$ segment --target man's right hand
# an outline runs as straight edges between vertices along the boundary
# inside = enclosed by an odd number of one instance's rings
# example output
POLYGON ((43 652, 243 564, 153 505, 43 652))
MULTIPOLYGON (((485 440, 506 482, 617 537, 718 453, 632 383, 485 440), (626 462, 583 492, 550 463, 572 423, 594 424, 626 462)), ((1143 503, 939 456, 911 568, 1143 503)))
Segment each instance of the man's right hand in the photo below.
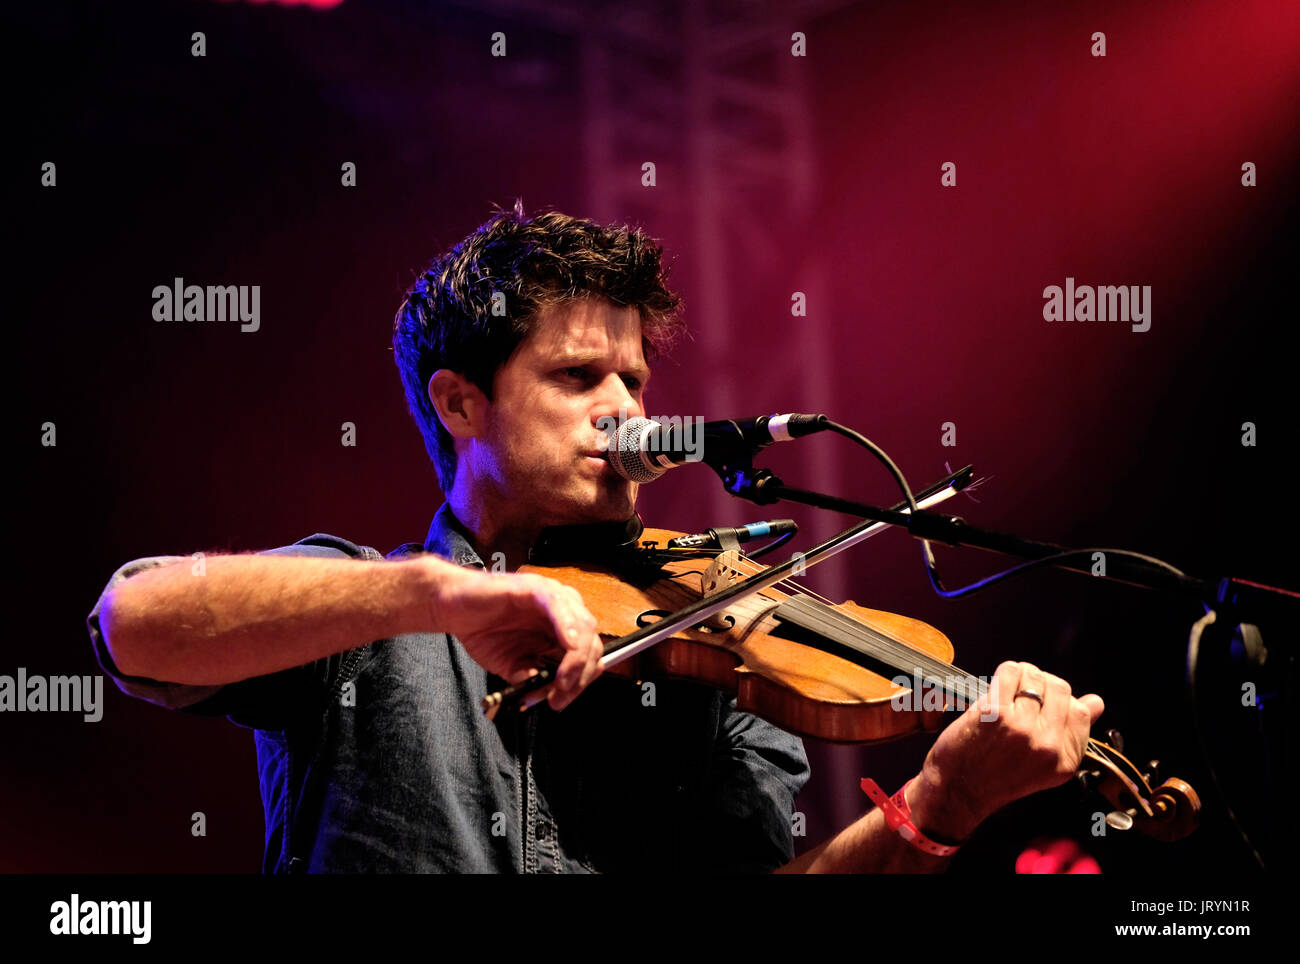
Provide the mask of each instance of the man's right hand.
POLYGON ((603 644, 596 630, 596 622, 576 590, 548 577, 526 573, 492 573, 466 567, 449 571, 443 562, 434 581, 431 626, 456 636, 472 658, 487 670, 513 684, 534 675, 544 654, 560 659, 556 681, 551 687, 547 701, 554 710, 562 710, 602 672, 603 644))

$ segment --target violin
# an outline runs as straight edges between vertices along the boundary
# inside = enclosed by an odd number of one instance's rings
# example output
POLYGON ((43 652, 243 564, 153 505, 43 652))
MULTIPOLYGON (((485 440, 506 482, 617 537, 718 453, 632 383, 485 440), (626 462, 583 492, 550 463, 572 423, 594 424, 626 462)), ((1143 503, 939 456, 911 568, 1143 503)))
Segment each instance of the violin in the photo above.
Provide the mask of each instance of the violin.
MULTIPOLYGON (((614 549, 594 552, 592 560, 557 546, 534 555, 519 571, 538 573, 579 591, 606 642, 605 671, 636 680, 665 678, 698 682, 734 695, 737 707, 794 734, 842 744, 876 744, 942 728, 947 711, 967 706, 984 695, 986 684, 952 664, 955 649, 946 635, 921 620, 845 602, 834 603, 783 579, 795 560, 767 568, 738 551, 677 550, 668 547, 684 533, 642 528, 635 518, 637 536, 614 549), (927 705, 909 684, 917 680, 946 694, 939 706, 927 705)), ((1192 832, 1199 823, 1200 802, 1192 786, 1174 777, 1157 786, 1115 746, 1090 737, 1080 781, 1100 793, 1112 807, 1106 822, 1117 830, 1133 827, 1159 840, 1176 840, 1192 832)), ((546 672, 483 700, 489 718, 526 690, 533 694, 522 710, 542 701, 546 672)))

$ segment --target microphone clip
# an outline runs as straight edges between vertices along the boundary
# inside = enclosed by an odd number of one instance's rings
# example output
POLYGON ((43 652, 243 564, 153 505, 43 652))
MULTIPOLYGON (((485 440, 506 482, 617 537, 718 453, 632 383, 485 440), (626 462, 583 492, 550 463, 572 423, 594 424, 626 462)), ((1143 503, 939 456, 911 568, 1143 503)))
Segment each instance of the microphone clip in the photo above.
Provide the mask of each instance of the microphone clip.
POLYGON ((753 456, 751 454, 743 459, 743 464, 737 464, 733 461, 723 465, 710 464, 722 481, 725 489, 730 493, 759 505, 768 505, 779 501, 781 497, 779 493, 784 482, 769 469, 754 467, 752 463, 753 456))

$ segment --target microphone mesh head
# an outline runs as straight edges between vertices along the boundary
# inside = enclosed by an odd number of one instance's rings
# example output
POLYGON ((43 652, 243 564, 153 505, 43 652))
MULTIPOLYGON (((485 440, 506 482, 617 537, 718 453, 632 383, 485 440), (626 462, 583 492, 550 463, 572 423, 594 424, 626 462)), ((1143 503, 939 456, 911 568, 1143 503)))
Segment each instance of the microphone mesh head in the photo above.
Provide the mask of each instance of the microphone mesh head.
POLYGON ((667 469, 648 466, 642 453, 641 440, 646 430, 655 427, 659 423, 643 417, 633 417, 621 424, 614 434, 607 453, 607 458, 618 475, 633 482, 644 483, 653 481, 661 476, 667 469))

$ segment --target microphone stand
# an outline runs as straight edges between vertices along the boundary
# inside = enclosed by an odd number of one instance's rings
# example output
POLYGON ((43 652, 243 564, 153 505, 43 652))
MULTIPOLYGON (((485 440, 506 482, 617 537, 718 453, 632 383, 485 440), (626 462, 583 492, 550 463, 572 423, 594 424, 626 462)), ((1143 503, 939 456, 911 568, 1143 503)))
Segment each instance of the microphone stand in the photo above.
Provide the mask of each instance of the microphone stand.
MULTIPOLYGON (((962 518, 923 510, 914 515, 812 491, 787 486, 769 470, 727 465, 718 471, 728 492, 761 505, 783 500, 839 512, 904 528, 917 538, 946 544, 955 547, 968 546, 1033 560, 1070 552, 1066 547, 1050 543, 1028 540, 1012 535, 969 525, 962 518)), ((1127 557, 1117 556, 1106 560, 1105 574, 1097 577, 1202 599, 1213 595, 1212 583, 1184 575, 1180 576, 1168 569, 1127 557)), ((1056 567, 1093 575, 1089 565, 1061 560, 1056 567)))

